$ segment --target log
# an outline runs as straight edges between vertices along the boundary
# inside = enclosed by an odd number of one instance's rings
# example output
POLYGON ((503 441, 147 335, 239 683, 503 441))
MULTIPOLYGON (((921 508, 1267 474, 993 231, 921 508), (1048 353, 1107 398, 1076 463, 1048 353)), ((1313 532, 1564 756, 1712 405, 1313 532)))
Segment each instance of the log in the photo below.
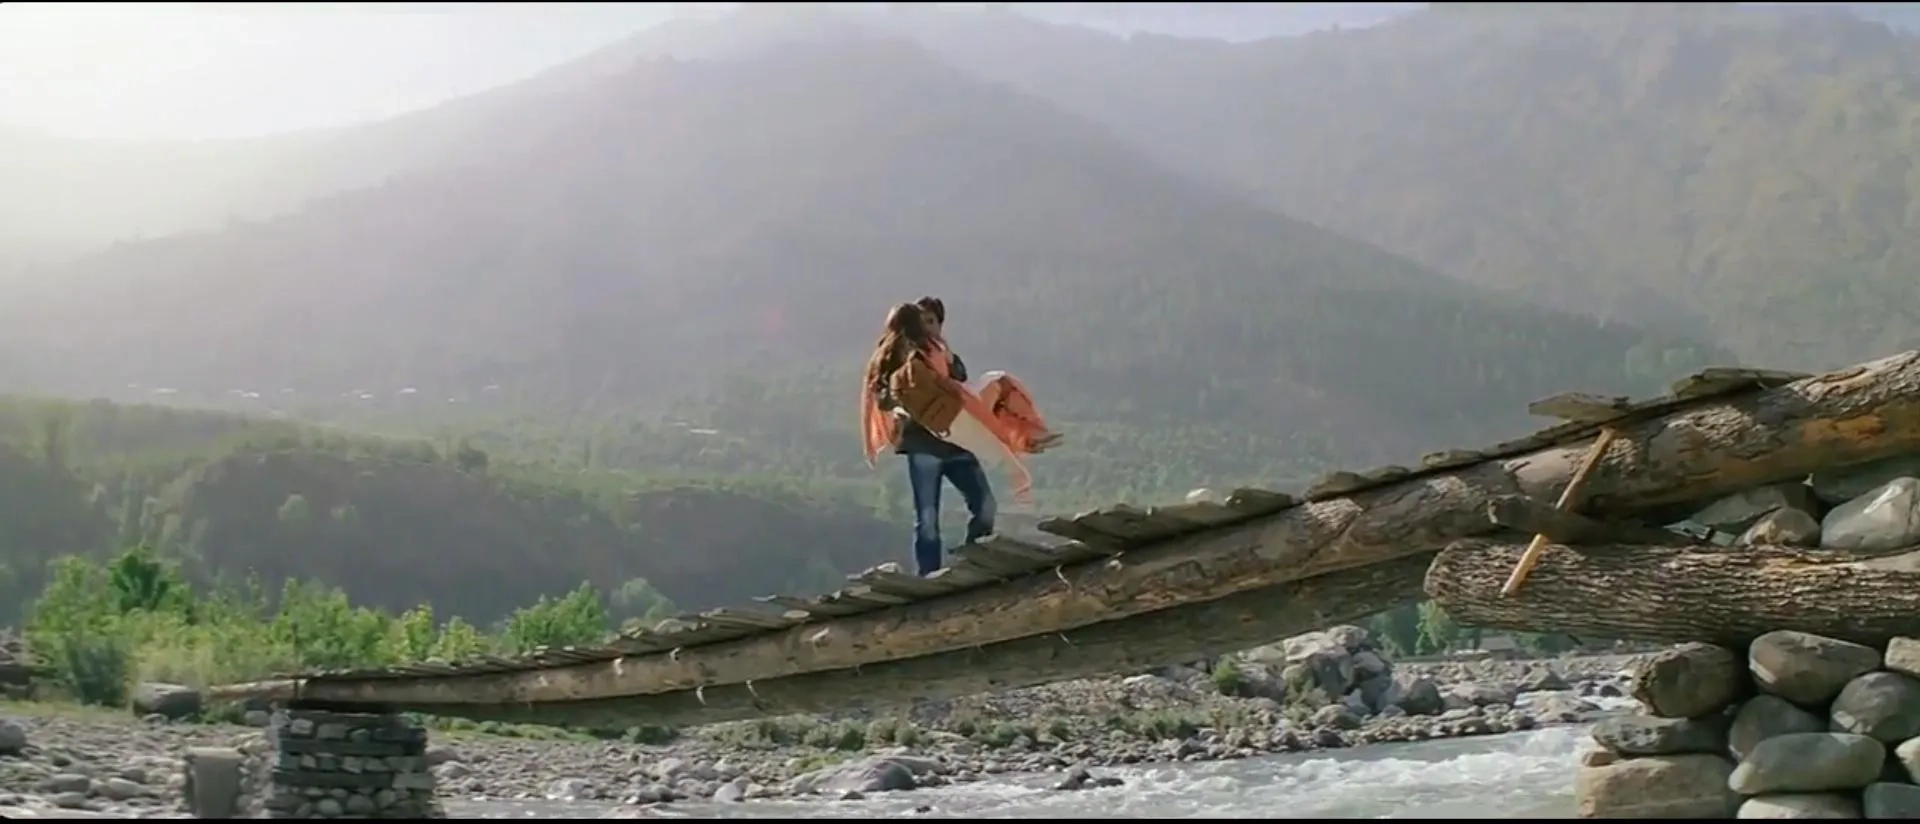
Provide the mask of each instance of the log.
POLYGON ((1335 624, 1352 621, 1417 599, 1432 552, 1383 564, 1239 594, 1216 601, 1182 606, 1063 634, 1053 634, 846 670, 836 670, 691 691, 533 705, 405 705, 411 711, 471 719, 621 730, 639 724, 690 726, 786 714, 855 710, 883 711, 921 700, 940 700, 1078 678, 1130 673, 1222 655, 1335 624))
POLYGON ((1442 550, 1426 575, 1425 591, 1455 622, 1480 628, 1533 632, 1563 632, 1583 636, 1668 643, 1703 641, 1740 649, 1755 637, 1773 630, 1796 630, 1879 646, 1894 636, 1920 636, 1920 550, 1873 557, 1839 552, 1782 547, 1711 548, 1695 546, 1608 545, 1575 547, 1548 545, 1546 559, 1521 594, 1503 599, 1500 585, 1525 546, 1517 543, 1467 539, 1442 550))
MULTIPOLYGON (((1493 533, 1485 508, 1492 499, 1513 494, 1552 500, 1566 484, 1588 449, 1583 442, 1431 473, 1125 552, 1114 558, 1081 562, 999 584, 864 614, 659 654, 529 672, 509 672, 416 682, 405 703, 527 703, 658 693, 854 667, 1046 635, 1436 550, 1455 540, 1493 533)), ((1910 352, 1832 375, 1810 378, 1776 389, 1698 403, 1663 415, 1620 425, 1621 437, 1592 473, 1583 510, 1602 518, 1705 499, 1892 455, 1920 452, 1920 352, 1910 352)), ((310 684, 340 700, 354 700, 370 679, 310 684)), ((392 698, 396 685, 383 682, 376 693, 392 698)))
POLYGON ((1488 503, 1487 516, 1492 523, 1518 532, 1546 536, 1550 542, 1564 544, 1624 543, 1667 545, 1692 541, 1692 537, 1667 529, 1650 526, 1634 521, 1600 521, 1566 510, 1557 509, 1521 496, 1503 496, 1488 503))

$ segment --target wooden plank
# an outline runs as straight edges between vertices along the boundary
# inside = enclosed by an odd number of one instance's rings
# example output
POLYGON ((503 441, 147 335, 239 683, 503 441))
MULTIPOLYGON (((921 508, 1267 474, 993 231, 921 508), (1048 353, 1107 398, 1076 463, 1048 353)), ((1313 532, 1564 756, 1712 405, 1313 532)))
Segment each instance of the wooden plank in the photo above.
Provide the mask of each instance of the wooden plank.
POLYGON ((927 577, 927 579, 947 586, 957 591, 962 591, 990 584, 1000 579, 997 574, 983 568, 971 566, 955 567, 950 566, 937 571, 927 577))
POLYGON ((1044 519, 1037 523, 1035 528, 1043 532, 1073 541, 1078 541, 1091 546, 1120 548, 1124 545, 1124 540, 1083 524, 1077 518, 1052 518, 1044 519))
POLYGON ((988 550, 997 555, 1020 558, 1034 565, 1050 565, 1055 561, 1057 553, 1050 548, 1036 544, 1004 536, 995 536, 974 546, 976 548, 988 550))
POLYGON ((1360 473, 1367 479, 1369 486, 1377 486, 1395 482, 1405 479, 1415 474, 1413 470, 1403 466, 1395 465, 1388 465, 1360 473))
MULTIPOLYGON (((330 700, 442 701, 481 703, 571 700, 734 684, 786 674, 850 668, 1080 628, 1331 572, 1382 563, 1498 530, 1485 516, 1489 500, 1516 493, 1545 499, 1565 486, 1584 456, 1584 445, 1553 447, 1299 507, 1229 528, 1128 550, 1119 564, 1095 559, 1062 570, 832 622, 832 640, 810 645, 805 638, 821 631, 811 624, 739 641, 682 649, 679 655, 626 658, 619 667, 596 665, 539 674, 388 684, 378 689, 348 681, 308 685, 330 700)), ((1920 452, 1920 353, 1908 353, 1869 364, 1860 375, 1842 380, 1816 378, 1777 389, 1676 410, 1663 417, 1633 424, 1626 434, 1637 448, 1611 450, 1592 475, 1586 511, 1597 517, 1620 517, 1889 456, 1920 452)))
POLYGON ((1438 469, 1466 465, 1480 462, 1487 459, 1485 454, 1474 450, 1449 449, 1423 455, 1421 463, 1425 469, 1438 469))
POLYGON ((1227 500, 1227 506, 1245 513, 1254 514, 1265 514, 1282 511, 1297 506, 1300 502, 1289 494, 1256 488, 1237 488, 1230 493, 1227 500))
POLYGON ((1156 520, 1171 520, 1185 524, 1192 528, 1212 528, 1245 520, 1247 516, 1228 506, 1206 501, 1200 501, 1167 506, 1149 508, 1149 515, 1156 520))
POLYGON ((1151 539, 1163 531, 1146 518, 1144 512, 1127 507, 1116 507, 1080 516, 1075 519, 1077 523, 1107 537, 1109 541, 1124 547, 1130 547, 1151 539))
POLYGON ((952 591, 952 587, 946 583, 930 580, 901 572, 895 564, 886 564, 853 577, 858 582, 890 595, 903 596, 916 599, 936 596, 952 591))
POLYGON ((769 595, 765 596, 755 596, 754 601, 769 604, 791 611, 797 611, 810 612, 817 603, 818 599, 783 595, 769 595))
POLYGON ((1673 396, 1680 398, 1700 398, 1753 388, 1781 386, 1814 376, 1802 372, 1731 367, 1710 367, 1673 383, 1670 390, 1673 396))
POLYGON ((1535 401, 1528 406, 1528 414, 1584 423, 1600 423, 1617 418, 1632 411, 1635 405, 1630 398, 1623 396, 1605 396, 1582 392, 1566 392, 1535 401))
POLYGON ((856 586, 835 594, 834 600, 837 605, 858 609, 851 615, 858 615, 882 610, 891 606, 913 603, 911 599, 886 594, 868 586, 856 586))
POLYGON ((701 612, 701 617, 709 623, 765 630, 785 628, 795 622, 785 617, 752 613, 736 609, 720 608, 701 612))
POLYGON ((1372 482, 1361 473, 1345 470, 1336 470, 1326 474, 1309 486, 1303 496, 1309 501, 1316 501, 1343 495, 1348 492, 1366 487, 1372 482))

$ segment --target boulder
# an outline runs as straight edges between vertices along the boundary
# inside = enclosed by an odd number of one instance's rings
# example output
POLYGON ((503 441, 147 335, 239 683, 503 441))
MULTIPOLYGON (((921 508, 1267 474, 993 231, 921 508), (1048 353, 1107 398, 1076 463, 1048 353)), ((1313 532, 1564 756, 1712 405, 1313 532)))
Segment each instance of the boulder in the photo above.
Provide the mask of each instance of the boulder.
POLYGON ((1906 780, 1920 783, 1920 737, 1902 742, 1893 748, 1892 757, 1906 780))
POLYGON ((1760 742, 1732 772, 1727 785, 1734 791, 1748 796, 1781 793, 1816 793, 1860 789, 1880 779, 1887 753, 1884 744, 1870 737, 1856 733, 1794 733, 1775 736, 1760 742))
POLYGON ((1315 711, 1310 719, 1310 724, 1315 727, 1342 730, 1358 729, 1363 723, 1361 714, 1345 703, 1327 705, 1315 711))
POLYGON ((1762 693, 1744 702, 1732 720, 1728 733, 1729 752, 1737 759, 1744 760, 1761 741, 1775 736, 1794 733, 1811 733, 1828 731, 1828 720, 1777 696, 1762 693))
POLYGON ((188 749, 185 757, 186 777, 183 789, 191 816, 195 818, 238 818, 244 756, 238 749, 210 747, 194 747, 188 749))
POLYGON ((1728 788, 1728 777, 1734 768, 1730 760, 1718 755, 1692 754, 1629 759, 1601 766, 1583 766, 1576 772, 1575 793, 1579 818, 1732 818, 1742 799, 1728 788))
POLYGON ((1471 682, 1449 686, 1443 692, 1449 706, 1459 707, 1511 706, 1517 699, 1519 692, 1515 685, 1484 682, 1471 682))
POLYGON ((1592 736, 1597 743, 1622 756, 1678 755, 1691 753, 1720 754, 1727 750, 1727 726, 1724 716, 1711 716, 1697 719, 1638 716, 1615 716, 1601 721, 1593 727, 1592 736))
POLYGON ((1882 666, 1887 670, 1909 676, 1920 678, 1920 639, 1896 637, 1889 642, 1882 666))
POLYGON ((1643 662, 1633 675, 1633 694, 1652 715, 1670 718, 1695 717, 1719 712, 1741 697, 1746 681, 1738 656, 1723 647, 1701 643, 1688 643, 1664 650, 1643 662))
POLYGON ((1920 819, 1920 787, 1904 783, 1880 782, 1868 786, 1861 792, 1861 810, 1866 819, 1920 819))
POLYGON ((201 711, 204 703, 202 694, 194 688, 182 685, 156 682, 142 682, 135 687, 130 701, 133 711, 140 716, 158 715, 171 720, 182 720, 196 717, 201 711))
POLYGON ((1825 706, 1854 678, 1878 668, 1881 664, 1881 654, 1871 647, 1803 632, 1782 630, 1767 633, 1755 639, 1749 649, 1749 668, 1760 690, 1810 708, 1825 706))
POLYGON ((906 759, 895 757, 876 757, 825 768, 795 779, 802 791, 841 795, 852 793, 868 794, 878 792, 909 790, 917 787, 915 767, 925 765, 926 759, 906 759))
POLYGON ((1896 744, 1920 736, 1920 680, 1893 672, 1872 672, 1851 680, 1835 699, 1831 711, 1832 729, 1869 736, 1887 744, 1896 744))
POLYGON ((1814 547, 1819 545, 1821 534, 1821 521, 1812 514, 1804 510, 1795 508, 1781 508, 1764 515, 1743 533, 1735 542, 1742 546, 1781 546, 1814 547))
POLYGON ((1561 691, 1571 689, 1571 685, 1558 673, 1547 667, 1535 667, 1530 669, 1517 687, 1519 692, 1524 693, 1543 691, 1561 691))
POLYGON ((1249 659, 1257 662, 1278 659, 1285 664, 1281 676, 1289 698, 1300 700, 1316 689, 1323 694, 1328 702, 1338 700, 1352 692, 1365 679, 1384 676, 1391 672, 1391 665, 1372 649, 1370 637, 1364 629, 1347 624, 1287 639, 1278 648, 1268 647, 1248 652, 1249 659))
POLYGON ((1739 808, 1736 818, 1749 819, 1856 819, 1861 817, 1861 803, 1850 794, 1774 794, 1757 796, 1747 799, 1739 808))
POLYGON ((1538 720, 1551 723, 1578 723, 1590 720, 1601 710, 1598 706, 1568 692, 1541 692, 1525 694, 1516 706, 1538 720))
POLYGON ((1811 489, 1803 483, 1784 483, 1748 490, 1722 498, 1693 515, 1689 520, 1722 532, 1740 533, 1768 514, 1781 509, 1796 509, 1811 513, 1820 511, 1811 489))
POLYGON ((1115 777, 1093 775, 1085 764, 1081 763, 1070 768, 1066 777, 1056 784, 1053 789, 1066 791, 1123 786, 1124 780, 1115 777))
POLYGON ((28 739, 24 728, 19 724, 13 721, 5 719, 0 719, 0 756, 19 756, 23 754, 28 744, 28 739))
POLYGON ((1397 686, 1392 674, 1384 674, 1362 679, 1348 697, 1357 698, 1368 714, 1376 714, 1398 705, 1401 697, 1397 691, 1397 686))
POLYGON ((1821 544, 1823 548, 1859 551, 1879 551, 1897 549, 1920 542, 1920 478, 1901 477, 1836 507, 1823 519, 1821 544))
POLYGON ((1424 676, 1398 677, 1394 681, 1395 705, 1410 715, 1436 715, 1446 710, 1445 701, 1436 682, 1432 679, 1424 676))

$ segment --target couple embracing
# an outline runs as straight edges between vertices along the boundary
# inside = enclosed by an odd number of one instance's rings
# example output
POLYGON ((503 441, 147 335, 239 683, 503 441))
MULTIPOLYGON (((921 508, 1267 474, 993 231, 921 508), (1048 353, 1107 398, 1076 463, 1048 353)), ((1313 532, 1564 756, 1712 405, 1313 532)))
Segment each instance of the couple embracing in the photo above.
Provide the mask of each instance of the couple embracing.
POLYGON ((1003 462, 1013 475, 1016 501, 1031 500, 1031 478, 1022 457, 1042 452, 1059 443, 1059 435, 1050 431, 1022 383, 1004 372, 988 372, 971 386, 964 362, 949 349, 944 334, 946 307, 938 297, 922 297, 918 302, 897 304, 889 313, 883 333, 865 370, 862 398, 862 425, 865 453, 870 467, 888 446, 905 458, 915 513, 914 553, 920 576, 941 569, 943 557, 939 521, 942 484, 950 481, 963 498, 969 512, 966 543, 977 543, 993 535, 996 503, 982 459, 1003 462))

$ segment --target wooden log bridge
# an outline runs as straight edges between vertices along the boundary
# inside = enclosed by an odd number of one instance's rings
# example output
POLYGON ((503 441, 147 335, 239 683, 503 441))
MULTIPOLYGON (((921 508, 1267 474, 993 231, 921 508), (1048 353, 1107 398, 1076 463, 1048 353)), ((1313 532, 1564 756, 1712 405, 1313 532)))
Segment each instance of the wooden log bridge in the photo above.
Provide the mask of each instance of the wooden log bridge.
MULTIPOLYGON (((815 598, 767 596, 758 601, 777 610, 723 609, 673 619, 597 648, 545 650, 521 658, 410 665, 370 671, 310 672, 218 688, 215 696, 267 698, 332 706, 411 710, 458 717, 609 726, 702 723, 792 711, 878 705, 1142 669, 1195 659, 1356 618, 1420 598, 1432 555, 1467 538, 1524 541, 1534 533, 1646 534, 1666 517, 1723 495, 1828 469, 1920 451, 1920 352, 1909 352, 1822 376, 1743 369, 1710 369, 1676 382, 1669 394, 1640 402, 1569 393, 1531 407, 1565 421, 1533 435, 1480 450, 1451 450, 1426 456, 1420 466, 1333 473, 1299 495, 1238 489, 1224 502, 1139 509, 1121 506, 1039 524, 1064 542, 1049 546, 999 538, 957 554, 955 566, 922 580, 885 565, 851 577, 851 587, 815 598), (1578 515, 1533 502, 1554 501, 1573 478, 1602 427, 1619 433, 1588 475, 1578 515)), ((1533 586, 1550 587, 1564 558, 1552 547, 1514 603, 1528 603, 1533 586)))

